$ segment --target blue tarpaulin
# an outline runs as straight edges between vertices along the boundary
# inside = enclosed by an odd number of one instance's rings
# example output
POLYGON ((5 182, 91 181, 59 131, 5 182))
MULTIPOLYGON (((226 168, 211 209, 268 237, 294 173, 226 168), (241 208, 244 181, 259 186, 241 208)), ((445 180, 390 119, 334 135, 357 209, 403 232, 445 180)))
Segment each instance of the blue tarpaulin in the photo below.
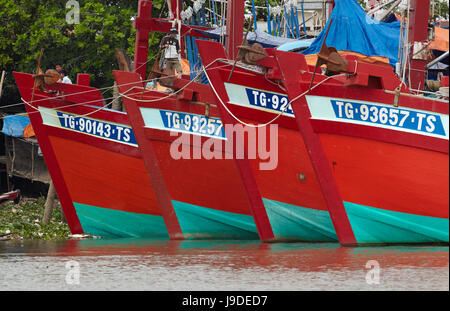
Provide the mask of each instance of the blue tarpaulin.
POLYGON ((289 51, 306 50, 311 44, 314 40, 315 39, 304 39, 302 40, 298 40, 291 42, 286 43, 281 45, 277 47, 277 50, 285 51, 289 51))
POLYGON ((9 136, 18 137, 23 137, 24 135, 23 131, 25 127, 29 124, 30 124, 30 119, 27 117, 15 115, 12 115, 4 117, 3 122, 3 126, 2 133, 9 136))
POLYGON ((335 6, 324 29, 308 49, 302 52, 304 54, 315 54, 319 52, 331 19, 333 20, 326 41, 327 47, 334 47, 338 50, 343 51, 350 51, 360 53, 369 56, 383 56, 388 58, 393 67, 398 60, 398 54, 400 31, 401 24, 398 22, 385 23, 368 16, 356 0, 335 0, 335 6))

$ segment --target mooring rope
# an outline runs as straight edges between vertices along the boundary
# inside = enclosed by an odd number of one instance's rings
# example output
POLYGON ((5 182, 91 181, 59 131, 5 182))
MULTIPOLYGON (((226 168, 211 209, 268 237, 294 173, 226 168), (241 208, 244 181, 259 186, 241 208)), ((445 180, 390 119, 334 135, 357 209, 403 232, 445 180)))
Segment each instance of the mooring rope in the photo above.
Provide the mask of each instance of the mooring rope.
POLYGON ((302 97, 314 89, 330 79, 333 78, 346 74, 344 74, 334 76, 330 76, 323 80, 318 83, 309 89, 288 102, 288 103, 284 109, 274 118, 268 122, 267 122, 263 124, 253 124, 247 123, 243 121, 234 115, 220 97, 210 80, 209 76, 205 69, 205 74, 208 80, 213 91, 221 104, 232 117, 238 122, 246 126, 252 127, 255 128, 259 128, 267 126, 273 123, 274 122, 285 113, 289 106, 291 106, 291 103, 302 97))
MULTIPOLYGON (((145 103, 149 103, 153 102, 160 101, 173 96, 177 94, 183 90, 191 84, 196 81, 196 79, 200 76, 203 71, 206 75, 206 73, 205 69, 212 65, 216 62, 221 60, 223 59, 217 59, 205 67, 197 71, 197 75, 194 78, 181 88, 175 91, 170 93, 166 96, 161 98, 153 99, 139 99, 124 95, 134 89, 139 88, 139 89, 142 87, 134 87, 124 93, 119 93, 122 97, 139 102, 145 103)), ((214 70, 222 68, 229 66, 229 64, 227 64, 222 66, 214 68, 214 70)), ((158 79, 163 79, 171 77, 175 77, 178 75, 174 75, 172 76, 168 76, 160 78, 158 79)))
MULTIPOLYGON (((27 114, 40 112, 37 108, 31 104, 38 102, 46 101, 50 99, 63 99, 68 96, 82 95, 88 93, 103 90, 102 95, 106 93, 110 89, 114 87, 115 85, 111 86, 98 89, 97 88, 90 90, 68 94, 64 94, 52 97, 48 97, 36 100, 31 103, 26 101, 21 97, 22 102, 5 106, 0 107, 0 109, 14 107, 23 105, 24 103, 28 105, 38 111, 27 113, 28 112, 23 113, 15 114, 21 116, 26 116, 27 114)), ((57 107, 60 109, 78 106, 85 105, 92 103, 100 102, 100 98, 96 100, 88 101, 57 107)), ((140 81, 144 83, 152 81, 168 78, 177 77, 177 75, 172 75, 170 76, 165 76, 165 77, 149 79, 140 81)), ((112 100, 111 102, 98 109, 98 111, 109 107, 113 102, 112 100)), ((134 84, 137 82, 132 82, 130 83, 125 83, 116 86, 125 86, 134 84)), ((113 99, 115 99, 114 95, 113 97, 101 98, 102 101, 113 99)), ((167 97, 157 99, 160 100, 167 98, 167 97)), ((0 119, 4 119, 7 115, 0 118, 0 119)), ((174 96, 173 92, 170 96, 174 96)), ((91 112, 88 114, 92 114, 95 112, 91 112)), ((199 71, 199 75, 202 70, 199 71)), ((187 85, 182 88, 184 89, 187 85)))
MULTIPOLYGON (((278 115, 271 120, 263 124, 250 124, 240 119, 232 113, 219 95, 211 81, 207 71, 209 67, 219 61, 223 61, 223 59, 218 58, 206 66, 203 66, 202 69, 197 71, 197 76, 181 88, 167 95, 167 96, 154 99, 146 99, 148 100, 134 98, 125 94, 135 89, 146 89, 142 87, 135 86, 123 93, 119 93, 120 96, 134 101, 146 103, 160 101, 173 96, 177 94, 186 88, 191 84, 204 72, 210 85, 210 86, 219 102, 232 117, 238 122, 246 126, 257 128, 268 126, 273 123, 285 113, 292 103, 310 92, 330 79, 345 75, 345 74, 330 76, 319 82, 312 87, 288 102, 284 109, 277 114, 278 115)), ((48 100, 48 98, 33 101, 33 103, 27 102, 22 98, 23 103, 20 103, 21 106, 24 103, 37 111, 17 115, 23 115, 40 112, 57 118, 55 115, 47 113, 34 106, 33 104, 40 101, 48 100)), ((102 94, 114 86, 91 90, 75 93, 62 95, 49 98, 51 99, 63 98, 67 96, 79 95, 103 89, 105 90, 102 94)), ((98 102, 100 99, 57 107, 61 109, 98 102)), ((81 117, 88 116, 100 111, 108 108, 113 102, 112 100, 111 102, 95 110, 85 114, 80 115, 81 117)), ((144 80, 139 81, 141 82, 148 82, 178 76, 176 75, 144 80)), ((208 70, 214 70, 223 68, 232 65, 230 64, 226 64, 222 66, 213 68, 208 70)), ((132 82, 119 85, 117 86, 124 86, 134 84, 137 82, 132 82)), ((115 99, 113 97, 109 97, 101 100, 115 99)), ((279 84, 278 86, 284 90, 279 84)))

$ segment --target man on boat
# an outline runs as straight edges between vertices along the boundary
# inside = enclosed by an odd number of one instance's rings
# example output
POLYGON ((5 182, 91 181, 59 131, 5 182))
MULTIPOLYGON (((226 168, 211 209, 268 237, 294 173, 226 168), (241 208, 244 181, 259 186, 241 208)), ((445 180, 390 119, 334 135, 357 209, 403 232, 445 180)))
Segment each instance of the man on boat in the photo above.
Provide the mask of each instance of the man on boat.
POLYGON ((161 41, 160 46, 162 53, 162 60, 160 63, 160 69, 163 70, 163 69, 176 70, 179 76, 182 72, 181 65, 179 61, 180 53, 180 48, 179 43, 175 36, 177 32, 176 28, 171 28, 169 35, 165 36, 161 41))
POLYGON ((59 64, 56 64, 55 69, 58 73, 62 73, 61 72, 63 69, 61 65, 62 64, 57 63, 59 64))
POLYGON ((61 81, 61 83, 72 84, 72 82, 68 76, 67 75, 66 71, 63 68, 60 73, 61 81))

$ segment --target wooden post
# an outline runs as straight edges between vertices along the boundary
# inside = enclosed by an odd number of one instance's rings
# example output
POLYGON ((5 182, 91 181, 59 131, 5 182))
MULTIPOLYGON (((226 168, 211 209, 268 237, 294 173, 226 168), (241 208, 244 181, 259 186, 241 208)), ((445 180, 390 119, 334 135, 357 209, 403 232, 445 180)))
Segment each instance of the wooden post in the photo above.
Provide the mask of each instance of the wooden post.
POLYGON ((136 33, 135 54, 134 69, 133 71, 139 73, 141 76, 142 80, 146 80, 146 65, 148 54, 148 45, 150 29, 148 26, 140 25, 151 19, 152 2, 148 1, 140 0, 139 2, 138 15, 135 19, 133 27, 137 29, 136 33))
POLYGON ((415 50, 414 45, 419 43, 418 47, 422 46, 428 41, 428 26, 430 7, 430 0, 411 0, 411 8, 409 42, 411 46, 410 67, 410 87, 413 89, 423 88, 425 83, 425 77, 427 60, 420 57, 414 57, 415 50))
MULTIPOLYGON (((8 192, 10 192, 12 188, 11 185, 9 171, 10 173, 9 160, 9 147, 8 140, 10 137, 5 136, 4 143, 5 152, 6 156, 5 166, 6 172, 6 179, 8 192)), ((3 113, 2 116, 3 118, 3 113)))
MULTIPOLYGON (((119 69, 119 70, 129 72, 131 67, 129 57, 126 55, 124 50, 119 49, 115 49, 115 56, 118 63, 119 69)), ((125 113, 125 108, 120 97, 119 88, 118 90, 117 84, 118 83, 114 82, 113 95, 113 101, 111 109, 119 111, 124 111, 125 113)))
POLYGON ((122 103, 121 101, 119 91, 116 82, 114 82, 113 93, 113 102, 111 108, 111 109, 119 111, 123 110, 122 109, 122 103))
MULTIPOLYGON (((60 203, 61 215, 61 220, 62 222, 67 224, 67 218, 65 216, 64 210, 61 205, 60 203)), ((59 202, 59 199, 58 200, 59 202)))
POLYGON ((54 204, 56 192, 52 181, 51 181, 47 196, 47 198, 45 204, 44 216, 43 217, 42 223, 45 225, 49 223, 51 218, 52 213, 54 208, 54 204))
POLYGON ((244 0, 229 0, 227 6, 227 15, 226 32, 227 36, 226 43, 226 47, 227 55, 229 59, 235 59, 238 55, 238 46, 242 44, 243 40, 244 16, 244 0))
POLYGON ((3 69, 0 81, 0 99, 2 95, 2 90, 4 81, 5 73, 6 73, 3 69))

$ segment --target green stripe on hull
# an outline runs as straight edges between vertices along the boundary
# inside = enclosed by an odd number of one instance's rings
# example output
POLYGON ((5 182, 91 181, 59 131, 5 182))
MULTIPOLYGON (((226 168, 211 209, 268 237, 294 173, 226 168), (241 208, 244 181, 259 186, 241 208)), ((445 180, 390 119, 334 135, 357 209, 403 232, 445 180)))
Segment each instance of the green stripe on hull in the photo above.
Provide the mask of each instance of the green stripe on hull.
POLYGON ((258 239, 257 229, 252 216, 222 211, 203 207, 173 200, 172 203, 179 222, 180 226, 185 238, 190 239, 258 239))
POLYGON ((334 242, 338 240, 328 211, 315 210, 268 199, 263 198, 263 202, 265 206, 271 226, 274 234, 277 239, 282 239, 317 242, 334 242))
MULTIPOLYGON (((449 219, 437 218, 390 211, 348 202, 343 202, 357 242, 361 244, 376 243, 418 243, 449 242, 449 219)), ((309 241, 337 241, 335 230, 328 212, 306 208, 264 198, 263 201, 276 239, 287 239, 309 241)))
POLYGON ((162 216, 134 213, 115 210, 88 205, 73 202, 79 219, 84 232, 91 235, 111 238, 136 237, 150 237, 169 238, 167 230, 162 216))
POLYGON ((449 219, 440 218, 417 215, 391 211, 381 209, 347 202, 343 202, 356 239, 358 243, 418 243, 449 242, 449 219))

